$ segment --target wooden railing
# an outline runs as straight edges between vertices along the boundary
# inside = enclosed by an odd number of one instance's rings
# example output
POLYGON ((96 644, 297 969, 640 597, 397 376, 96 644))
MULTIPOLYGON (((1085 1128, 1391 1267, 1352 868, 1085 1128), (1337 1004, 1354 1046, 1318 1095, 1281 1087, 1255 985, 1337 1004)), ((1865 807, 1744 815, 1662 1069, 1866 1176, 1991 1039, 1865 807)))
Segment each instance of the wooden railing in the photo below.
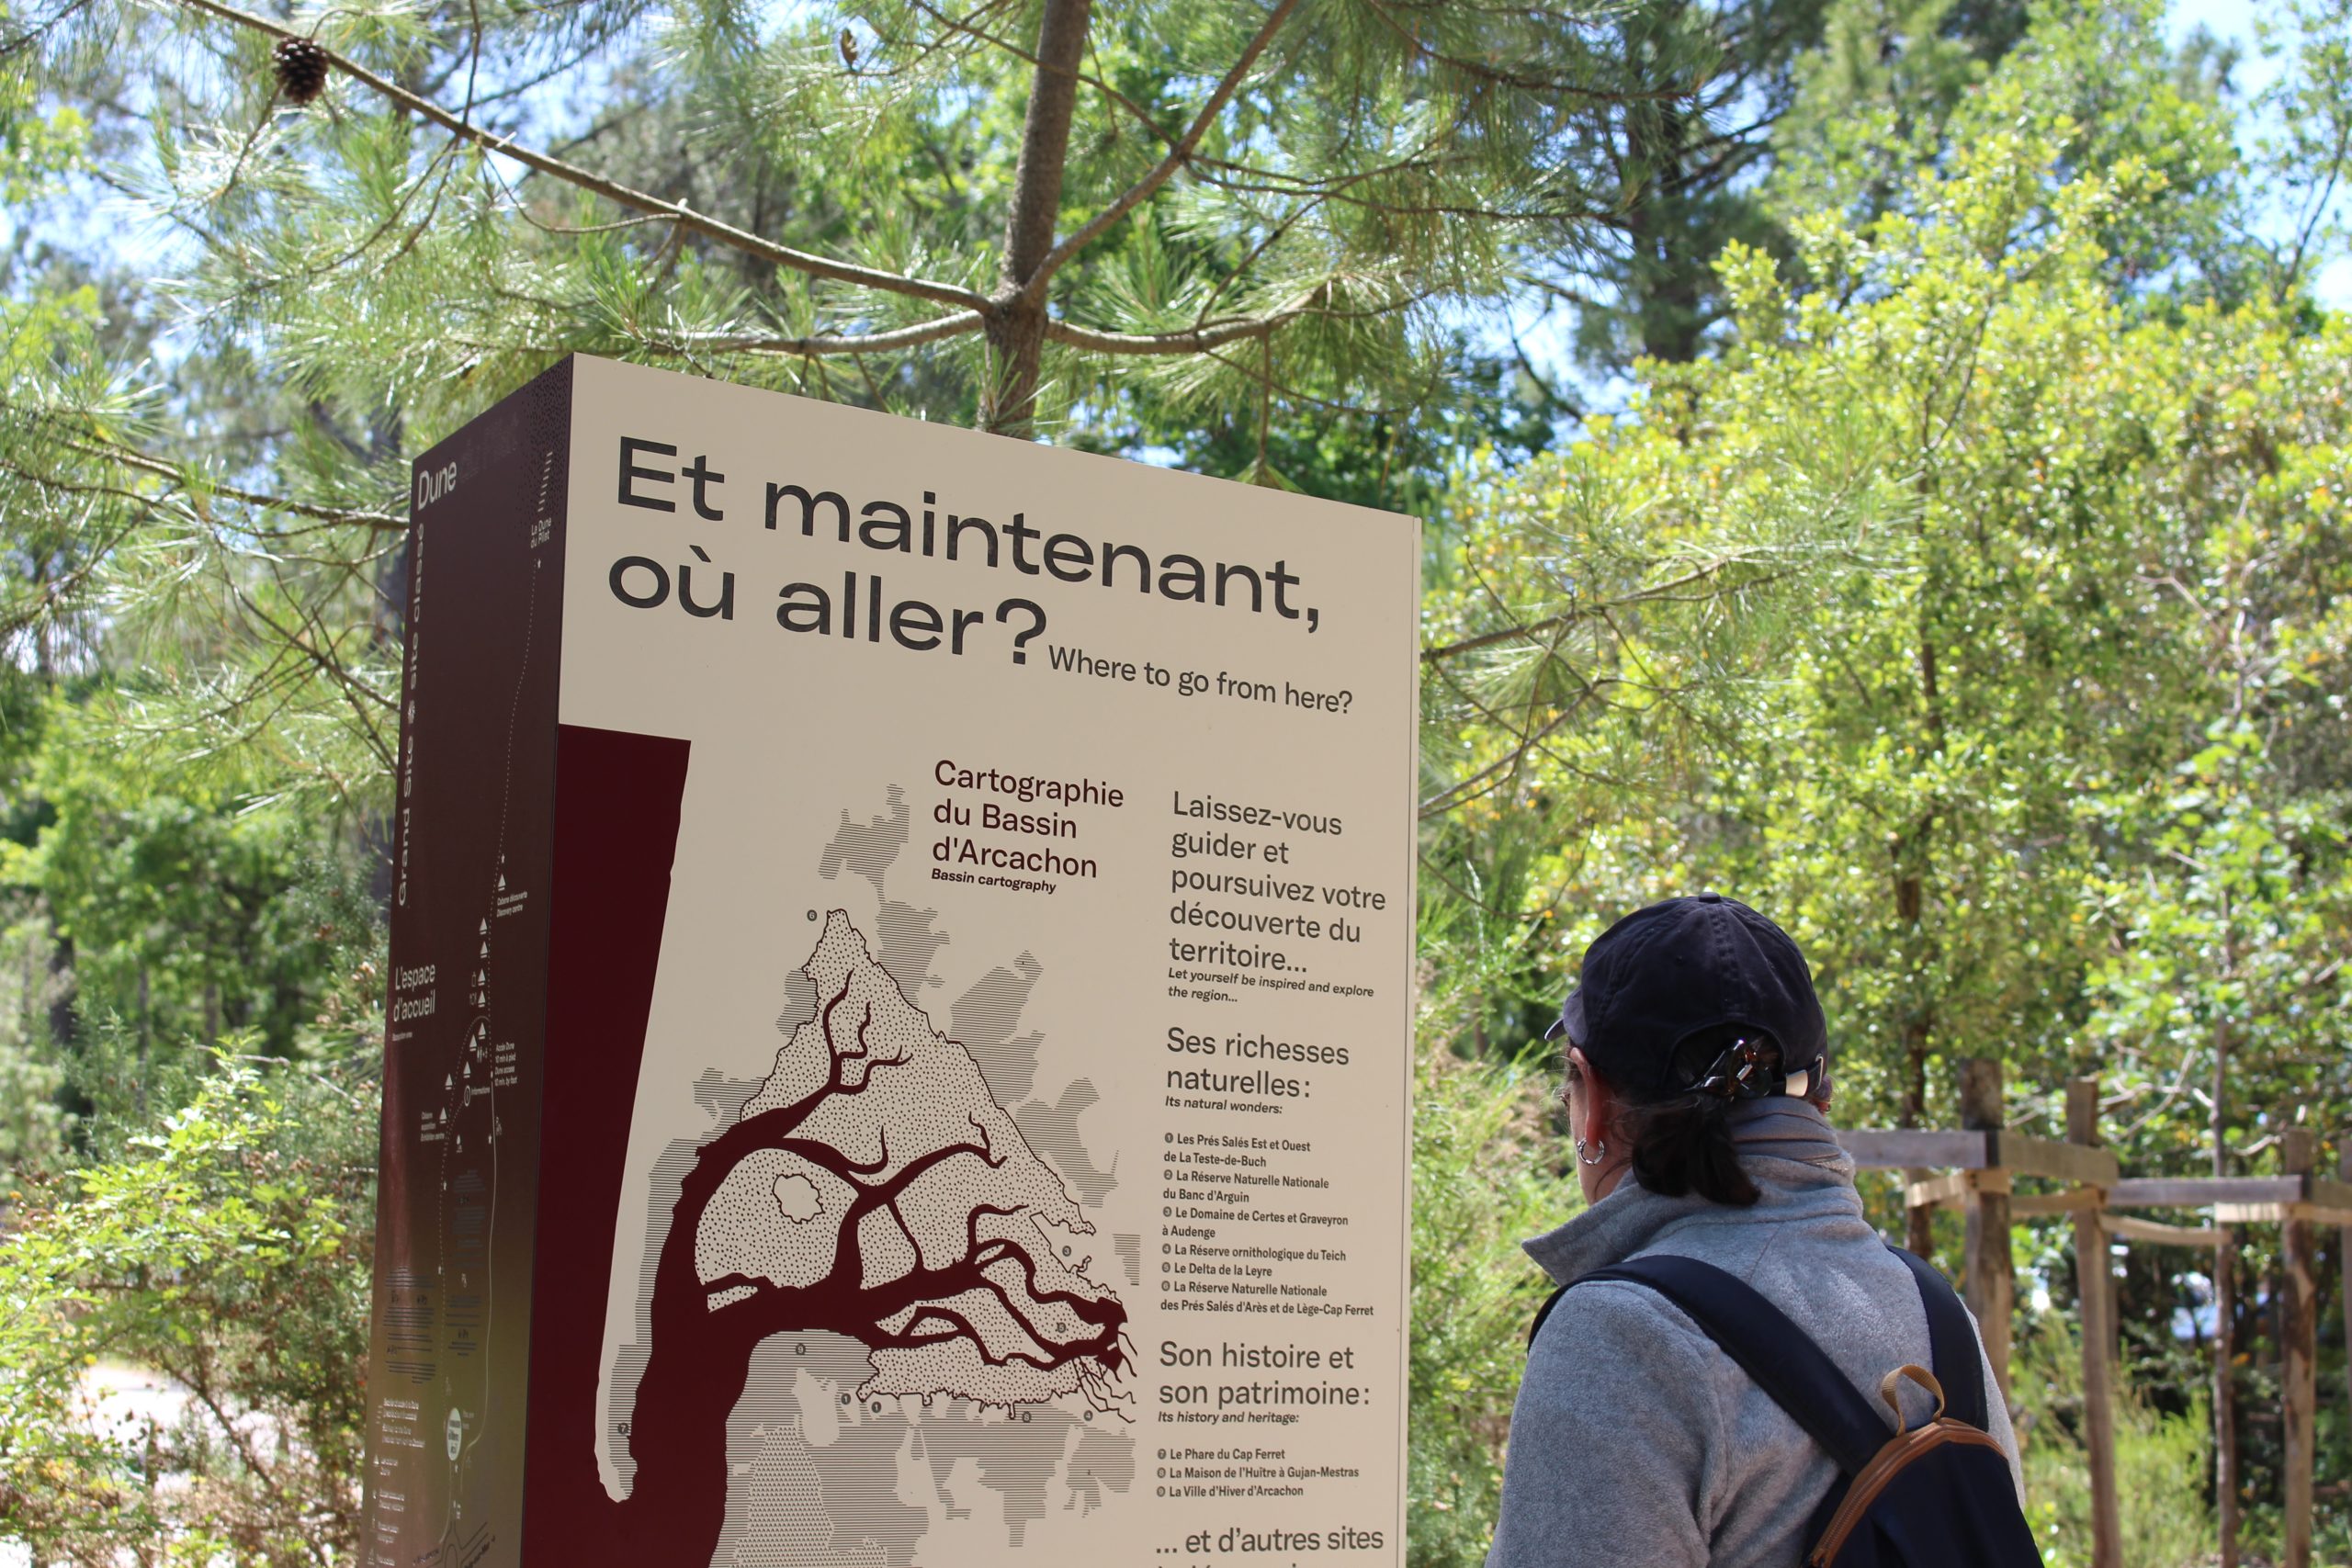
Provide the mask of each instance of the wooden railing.
MULTIPOLYGON (((2317 1175, 2315 1134, 2296 1127, 2279 1133, 2278 1175, 2244 1177, 2124 1177, 2114 1154, 2098 1145, 2097 1079, 2081 1077, 2068 1084, 2066 1141, 2025 1136, 2003 1127, 2000 1064, 1971 1060, 1961 1066, 1962 1130, 1849 1130, 1838 1135, 1858 1167, 1903 1170, 1912 1237, 1923 1234, 1925 1214, 1938 1208, 1959 1208, 1966 1217, 1962 1290, 1983 1331, 1987 1355, 2005 1398, 2007 1394, 2015 1289, 2009 1232, 2019 1220, 2071 1214, 2075 1230, 2085 1397, 2084 1439, 2092 1479, 2094 1568, 2120 1568, 2121 1560, 2116 1478, 2114 1409, 2118 1348, 2111 1242, 2215 1249, 2214 1420, 2218 1510, 2223 1568, 2235 1568, 2237 1509, 2233 1325, 2235 1227, 2256 1224, 2283 1225, 2281 1346, 2285 1467, 2283 1568, 2311 1568, 2317 1331, 2313 1274, 2318 1224, 2344 1227, 2338 1257, 2352 1256, 2352 1146, 2345 1149, 2341 1180, 2317 1175), (2181 1224, 2140 1218, 2129 1210, 2204 1211, 2207 1224, 2181 1224), (2018 1192, 2019 1178, 2054 1183, 2052 1191, 2018 1192)), ((2344 1292, 2348 1342, 2352 1342, 2352 1289, 2344 1292)))

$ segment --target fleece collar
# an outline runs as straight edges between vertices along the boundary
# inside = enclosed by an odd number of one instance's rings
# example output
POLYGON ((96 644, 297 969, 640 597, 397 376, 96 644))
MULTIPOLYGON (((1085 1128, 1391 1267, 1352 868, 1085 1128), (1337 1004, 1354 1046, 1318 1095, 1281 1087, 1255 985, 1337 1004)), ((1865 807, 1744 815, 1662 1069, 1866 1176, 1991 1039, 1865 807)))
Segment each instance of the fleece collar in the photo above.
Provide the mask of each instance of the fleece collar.
POLYGON ((1657 1246, 1671 1233, 1701 1228, 1840 1215, 1861 1216, 1860 1200, 1853 1186, 1854 1167, 1822 1112, 1805 1101, 1779 1098, 1735 1104, 1729 1117, 1743 1168, 1761 1192, 1753 1208, 1729 1208, 1694 1194, 1672 1198, 1648 1191, 1629 1172, 1608 1195, 1561 1226, 1522 1243, 1524 1250, 1555 1282, 1563 1285, 1657 1246))

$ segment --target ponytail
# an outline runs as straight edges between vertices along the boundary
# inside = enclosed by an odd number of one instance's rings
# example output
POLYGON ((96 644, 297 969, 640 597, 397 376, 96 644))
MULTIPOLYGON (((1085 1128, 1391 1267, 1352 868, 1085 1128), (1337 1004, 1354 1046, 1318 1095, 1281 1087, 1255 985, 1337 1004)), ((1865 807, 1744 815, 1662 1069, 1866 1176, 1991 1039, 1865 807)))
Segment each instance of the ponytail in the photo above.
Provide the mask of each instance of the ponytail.
POLYGON ((1740 1049, 1742 1061, 1758 1071, 1742 1077, 1776 1080, 1781 1054, 1778 1042, 1736 1024, 1703 1031, 1681 1043, 1675 1052, 1675 1078, 1699 1087, 1648 1104, 1621 1104, 1618 1134, 1627 1140, 1633 1174, 1645 1189, 1670 1198, 1693 1193, 1713 1202, 1734 1207, 1751 1207, 1759 1198, 1758 1190, 1741 1167, 1729 1120, 1732 1107, 1742 1097, 1720 1073, 1726 1054, 1740 1049))
POLYGON ((1759 1191, 1741 1168, 1728 1121, 1732 1100, 1709 1095, 1688 1094, 1651 1105, 1623 1108, 1619 1118, 1623 1134, 1630 1140, 1632 1171, 1644 1188, 1665 1196, 1679 1197, 1692 1192, 1714 1203, 1745 1208, 1758 1201, 1759 1191))

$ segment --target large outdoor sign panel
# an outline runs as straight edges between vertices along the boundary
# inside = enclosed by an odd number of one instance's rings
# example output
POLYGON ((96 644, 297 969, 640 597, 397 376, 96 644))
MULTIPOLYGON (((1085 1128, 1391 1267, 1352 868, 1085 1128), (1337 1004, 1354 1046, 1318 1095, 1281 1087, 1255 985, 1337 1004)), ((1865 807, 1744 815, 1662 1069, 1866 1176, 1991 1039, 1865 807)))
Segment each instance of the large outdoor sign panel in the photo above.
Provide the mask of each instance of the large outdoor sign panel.
POLYGON ((416 467, 369 1422, 368 1561, 379 1565, 1129 1563, 1143 1568, 1402 1562, 1418 529, 1409 519, 584 357, 566 362, 431 452, 416 467))

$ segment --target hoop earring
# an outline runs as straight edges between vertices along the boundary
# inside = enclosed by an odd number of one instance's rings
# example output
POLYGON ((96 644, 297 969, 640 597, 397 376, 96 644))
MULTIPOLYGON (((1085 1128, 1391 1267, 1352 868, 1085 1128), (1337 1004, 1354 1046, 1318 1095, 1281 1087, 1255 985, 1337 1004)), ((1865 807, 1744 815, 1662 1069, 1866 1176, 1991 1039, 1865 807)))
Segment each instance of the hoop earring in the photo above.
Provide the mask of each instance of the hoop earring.
POLYGON ((1580 1163, 1589 1166, 1600 1163, 1606 1157, 1606 1147, 1605 1139, 1599 1142, 1588 1156, 1585 1139, 1577 1139, 1574 1145, 1580 1163))

